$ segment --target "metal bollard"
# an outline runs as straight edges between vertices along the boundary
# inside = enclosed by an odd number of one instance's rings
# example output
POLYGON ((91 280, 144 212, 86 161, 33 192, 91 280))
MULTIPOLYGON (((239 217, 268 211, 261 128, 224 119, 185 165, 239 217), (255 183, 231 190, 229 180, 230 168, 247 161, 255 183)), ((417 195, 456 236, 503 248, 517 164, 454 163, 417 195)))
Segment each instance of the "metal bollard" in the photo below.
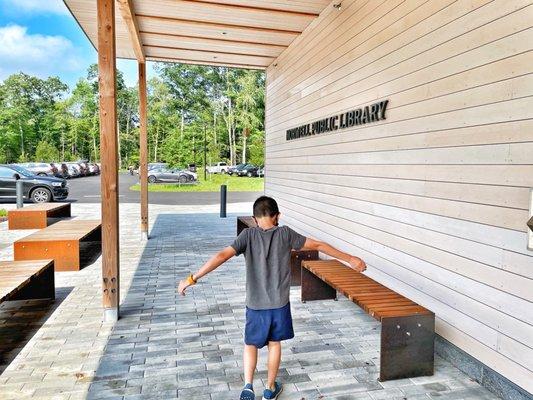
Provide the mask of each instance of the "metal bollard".
POLYGON ((19 180, 16 181, 16 200, 17 208, 22 208, 23 206, 23 181, 19 179, 19 180))
POLYGON ((220 218, 226 218, 226 212, 227 194, 227 186, 225 185, 221 185, 220 194, 220 218))

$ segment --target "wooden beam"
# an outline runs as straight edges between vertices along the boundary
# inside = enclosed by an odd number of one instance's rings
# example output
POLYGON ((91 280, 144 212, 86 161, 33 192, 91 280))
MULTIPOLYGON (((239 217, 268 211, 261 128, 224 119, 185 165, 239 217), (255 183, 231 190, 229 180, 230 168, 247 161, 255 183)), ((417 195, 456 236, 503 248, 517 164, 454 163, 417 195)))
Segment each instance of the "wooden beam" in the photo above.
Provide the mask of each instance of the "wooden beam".
POLYGON ((207 50, 191 47, 179 47, 159 45, 146 45, 145 47, 148 49, 161 49, 174 50, 193 51, 202 53, 206 53, 212 55, 216 57, 219 55, 226 55, 247 56, 245 57, 251 56, 255 57, 262 58, 272 61, 277 57, 273 55, 262 55, 246 53, 229 51, 217 50, 207 50))
POLYGON ((133 7, 132 0, 117 0, 121 12, 122 18, 126 25, 128 29, 133 49, 139 63, 145 63, 145 57, 143 49, 141 37, 139 31, 138 25, 133 7))
POLYGON ((119 214, 118 191, 118 149, 117 126, 116 93, 116 56, 115 33, 115 0, 97 0, 98 59, 99 77, 100 143, 101 173, 101 204, 102 226, 102 267, 103 289, 104 320, 110 322, 117 321, 119 314, 119 214))
POLYGON ((146 63, 139 63, 139 104, 140 126, 140 160, 139 171, 141 191, 140 195, 141 201, 141 235, 143 239, 148 239, 148 189, 147 164, 148 160, 147 135, 147 96, 146 73, 146 63))

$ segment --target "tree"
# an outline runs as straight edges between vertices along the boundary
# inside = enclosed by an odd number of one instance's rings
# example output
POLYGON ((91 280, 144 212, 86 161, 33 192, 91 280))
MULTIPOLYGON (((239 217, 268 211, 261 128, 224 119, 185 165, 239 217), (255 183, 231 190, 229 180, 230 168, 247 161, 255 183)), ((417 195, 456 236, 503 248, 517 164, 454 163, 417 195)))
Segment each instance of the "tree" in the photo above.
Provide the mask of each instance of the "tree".
POLYGON ((51 162, 59 160, 59 151, 53 145, 46 141, 42 141, 37 144, 35 155, 35 161, 42 162, 51 162))

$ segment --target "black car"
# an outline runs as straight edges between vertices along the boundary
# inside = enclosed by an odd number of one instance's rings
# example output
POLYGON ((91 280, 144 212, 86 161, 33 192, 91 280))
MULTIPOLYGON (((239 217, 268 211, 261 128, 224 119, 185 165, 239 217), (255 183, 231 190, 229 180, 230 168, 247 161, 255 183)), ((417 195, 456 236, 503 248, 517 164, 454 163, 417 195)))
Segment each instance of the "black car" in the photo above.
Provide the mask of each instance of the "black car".
POLYGON ((69 191, 66 180, 61 178, 37 176, 24 168, 14 165, 10 165, 0 164, 0 198, 16 198, 16 184, 17 180, 23 180, 23 195, 25 199, 30 199, 35 203, 42 203, 57 200, 62 200, 68 197, 69 191))
POLYGON ((241 176, 253 177, 257 176, 257 171, 260 168, 251 164, 246 164, 245 166, 241 168, 236 170, 236 175, 241 176))

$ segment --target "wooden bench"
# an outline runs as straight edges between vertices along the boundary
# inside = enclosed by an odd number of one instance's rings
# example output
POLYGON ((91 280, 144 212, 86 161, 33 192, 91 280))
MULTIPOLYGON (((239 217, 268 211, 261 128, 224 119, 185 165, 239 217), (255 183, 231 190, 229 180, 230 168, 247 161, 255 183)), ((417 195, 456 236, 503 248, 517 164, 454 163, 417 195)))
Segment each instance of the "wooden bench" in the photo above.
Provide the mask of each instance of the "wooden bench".
POLYGON ((43 203, 28 206, 18 209, 8 211, 8 230, 21 229, 40 229, 48 227, 49 218, 62 218, 71 216, 71 203, 43 203))
POLYGON ((54 259, 55 265, 55 271, 76 271, 80 269, 80 246, 81 242, 100 242, 101 247, 101 222, 96 220, 79 220, 75 220, 61 221, 46 228, 18 240, 14 244, 14 256, 15 260, 54 259))
POLYGON ((15 300, 40 299, 55 299, 54 264, 53 260, 42 260, 40 261, 12 261, 0 262, 0 302, 15 300))
POLYGON ((303 302, 313 300, 336 299, 337 291, 343 294, 380 322, 381 326, 380 381, 412 377, 434 375, 434 313, 366 276, 335 260, 319 260, 317 261, 303 261, 301 271, 301 298, 303 302))
POLYGON ((237 219, 237 237, 244 229, 252 227, 256 227, 257 225, 254 218, 251 216, 238 216, 237 219))

